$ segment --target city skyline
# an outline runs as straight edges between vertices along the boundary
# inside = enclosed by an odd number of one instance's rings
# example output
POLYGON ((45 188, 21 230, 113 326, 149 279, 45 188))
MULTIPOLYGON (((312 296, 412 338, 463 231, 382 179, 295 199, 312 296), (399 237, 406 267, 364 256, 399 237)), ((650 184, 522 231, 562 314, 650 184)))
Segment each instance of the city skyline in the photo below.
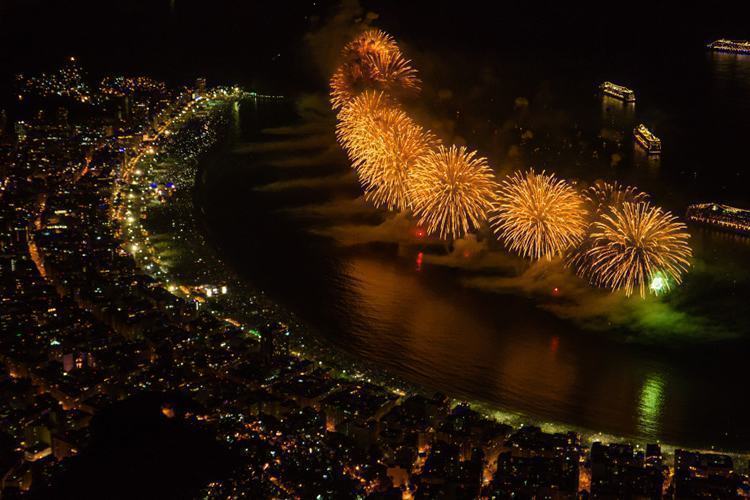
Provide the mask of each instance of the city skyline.
MULTIPOLYGON (((750 99, 750 57, 744 54, 750 34, 735 17, 690 5, 661 25, 641 25, 581 6, 510 5, 494 14, 480 7, 340 1, 285 5, 187 1, 134 2, 112 5, 78 1, 64 8, 41 0, 0 5, 0 43, 13 48, 0 58, 0 415, 0 495, 12 498, 239 498, 674 498, 750 496, 750 432, 744 362, 750 349, 750 322, 740 312, 748 296, 747 179, 742 163, 750 99)), ((676 11, 665 1, 652 6, 654 15, 676 11)))

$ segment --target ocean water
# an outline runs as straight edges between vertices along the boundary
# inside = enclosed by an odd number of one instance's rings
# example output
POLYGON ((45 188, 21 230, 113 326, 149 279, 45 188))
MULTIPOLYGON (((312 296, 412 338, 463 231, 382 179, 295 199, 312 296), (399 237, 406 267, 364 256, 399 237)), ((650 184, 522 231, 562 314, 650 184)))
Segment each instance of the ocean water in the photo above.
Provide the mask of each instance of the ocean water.
MULTIPOLYGON (((196 198, 210 242, 239 278, 257 286, 296 314, 328 346, 423 387, 525 415, 534 420, 600 431, 628 438, 687 446, 750 452, 750 432, 747 359, 750 354, 750 321, 747 314, 750 239, 690 225, 693 266, 684 283, 663 297, 640 300, 589 289, 557 264, 534 266, 507 255, 484 227, 477 239, 448 245, 417 238, 410 218, 373 209, 361 200, 359 187, 333 137, 333 118, 321 97, 301 95, 283 104, 244 102, 235 117, 230 141, 203 163, 196 198)), ((487 156, 499 177, 519 168, 546 169, 582 185, 600 178, 637 186, 681 218, 688 203, 717 201, 748 207, 747 139, 750 135, 750 58, 706 53, 699 49, 683 55, 624 53, 594 61, 551 54, 499 57, 475 63, 476 73, 456 72, 462 54, 443 54, 444 65, 424 64, 425 92, 406 104, 412 113, 448 141, 463 143, 487 156), (663 155, 649 160, 633 146, 632 128, 642 121, 663 140, 663 155), (635 89, 638 101, 632 107, 598 96, 595 89, 605 78, 635 89)))

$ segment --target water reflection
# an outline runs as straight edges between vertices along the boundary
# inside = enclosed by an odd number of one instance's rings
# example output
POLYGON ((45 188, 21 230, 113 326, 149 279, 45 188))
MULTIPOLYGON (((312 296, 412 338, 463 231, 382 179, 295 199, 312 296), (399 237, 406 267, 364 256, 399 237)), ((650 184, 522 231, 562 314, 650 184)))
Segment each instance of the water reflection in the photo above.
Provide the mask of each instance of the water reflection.
MULTIPOLYGON (((743 390, 744 363, 737 361, 748 342, 720 346, 713 338, 724 338, 724 326, 735 336, 749 335, 750 327, 738 298, 747 296, 748 239, 693 227, 694 268, 679 291, 662 300, 670 307, 646 308, 631 331, 585 331, 538 308, 536 302, 520 296, 469 291, 460 284, 480 273, 440 270, 418 251, 396 255, 393 247, 385 243, 367 249, 343 250, 332 242, 309 244, 309 219, 281 219, 276 210, 316 202, 360 196, 343 188, 268 193, 263 198, 246 196, 258 183, 300 175, 327 175, 338 166, 330 163, 301 172, 247 167, 263 165, 257 154, 243 158, 227 155, 216 168, 215 192, 206 205, 215 215, 212 220, 226 246, 238 249, 232 262, 248 276, 285 301, 328 340, 364 360, 417 384, 535 417, 646 439, 714 445, 724 422, 731 421, 730 431, 745 433, 731 445, 750 447, 750 428, 746 422, 748 403, 735 396, 743 390), (696 324, 688 339, 679 338, 672 325, 696 324), (257 241, 277 242, 272 251, 258 250, 257 241), (707 345, 698 349, 681 343, 696 340, 707 345), (642 336, 639 329, 656 328, 659 332, 642 336), (236 224, 238 214, 243 215, 243 224, 236 224)), ((726 189, 745 192, 746 178, 735 175, 736 163, 727 160, 741 156, 750 94, 750 59, 716 55, 707 61, 698 53, 698 66, 710 73, 672 86, 669 95, 660 94, 661 87, 640 82, 638 117, 633 106, 608 98, 594 103, 587 89, 569 115, 586 125, 567 132, 564 143, 577 146, 568 163, 551 155, 550 169, 572 165, 566 176, 588 180, 604 177, 642 188, 678 215, 689 202, 726 200, 726 189), (636 150, 631 161, 632 133, 636 118, 652 125, 666 138, 664 159, 636 150), (591 142, 604 140, 604 152, 621 159, 616 170, 590 159, 591 142)), ((362 220, 342 209, 342 213, 314 224, 340 224, 342 220, 362 220)), ((543 147, 556 152, 555 142, 540 140, 543 147)), ((663 78, 685 73, 670 70, 663 78)))
POLYGON ((604 122, 617 127, 632 127, 635 116, 635 102, 626 102, 604 94, 601 99, 601 104, 602 118, 604 122))
POLYGON ((533 390, 539 397, 526 403, 526 410, 538 414, 543 414, 544 408, 550 405, 564 405, 569 402, 578 377, 578 367, 571 357, 563 354, 564 349, 560 347, 560 340, 558 336, 537 335, 519 342, 507 343, 498 354, 497 370, 499 377, 499 385, 505 393, 514 398, 528 398, 527 388, 533 390))
POLYGON ((655 373, 647 375, 640 392, 638 407, 638 430, 641 435, 645 436, 654 437, 658 435, 660 431, 664 403, 665 383, 661 374, 655 373))
POLYGON ((411 370, 428 375, 436 370, 443 376, 461 376, 463 372, 476 369, 477 360, 485 359, 483 351, 486 346, 474 332, 486 332, 488 328, 481 319, 471 314, 455 302, 424 287, 415 271, 369 258, 354 258, 348 262, 344 271, 344 278, 348 283, 345 289, 349 295, 344 302, 352 308, 349 314, 356 315, 358 328, 353 332, 363 335, 364 349, 388 359, 395 351, 402 360, 406 359, 411 370), (373 343, 373 332, 379 341, 373 343))
POLYGON ((750 85, 750 55, 718 52, 710 52, 709 59, 712 65, 714 76, 724 80, 730 80, 741 85, 750 85))
POLYGON ((508 316, 503 327, 467 308, 462 289, 452 293, 434 291, 423 281, 429 277, 428 267, 419 272, 412 267, 389 264, 380 260, 363 257, 349 260, 345 268, 347 313, 352 320, 351 333, 357 336, 357 349, 370 357, 394 363, 400 370, 406 369, 429 388, 439 380, 439 389, 446 390, 446 385, 453 386, 456 394, 468 398, 487 398, 494 394, 510 401, 524 400, 524 410, 542 416, 550 406, 564 405, 571 401, 578 374, 575 352, 567 348, 559 335, 552 334, 525 320, 508 316), (471 388, 461 382, 467 379, 483 382, 471 388), (507 342, 508 334, 515 338, 513 342, 507 342))
POLYGON ((638 143, 634 141, 633 146, 633 162, 635 166, 642 167, 645 171, 645 175, 651 180, 657 179, 659 175, 659 169, 661 165, 661 154, 648 154, 643 147, 641 147, 638 143))
POLYGON ((709 54, 708 59, 711 70, 712 80, 712 98, 720 102, 724 101, 736 109, 746 109, 750 104, 750 55, 734 54, 714 52, 709 54))

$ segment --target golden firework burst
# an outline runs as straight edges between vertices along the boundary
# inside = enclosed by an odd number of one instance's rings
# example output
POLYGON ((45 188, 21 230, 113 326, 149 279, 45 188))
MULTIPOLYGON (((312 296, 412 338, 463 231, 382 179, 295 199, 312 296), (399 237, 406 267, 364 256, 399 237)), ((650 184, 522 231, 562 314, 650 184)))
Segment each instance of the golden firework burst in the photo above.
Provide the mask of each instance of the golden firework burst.
POLYGON ((599 180, 592 185, 584 190, 582 195, 589 208, 592 215, 596 216, 611 206, 620 206, 625 202, 639 202, 648 200, 648 195, 632 186, 625 186, 616 181, 610 182, 599 180))
POLYGON ((410 60, 405 58, 400 52, 393 53, 389 52, 387 53, 379 52, 369 55, 369 61, 372 73, 372 79, 378 83, 379 88, 386 90, 396 90, 400 89, 415 90, 419 90, 421 82, 417 75, 417 71, 412 65, 410 60))
POLYGON ((680 222, 670 213, 645 201, 630 202, 626 201, 619 206, 612 206, 592 226, 590 237, 591 243, 577 272, 595 285, 615 290, 622 289, 628 297, 637 289, 643 298, 652 280, 657 279, 664 285, 668 286, 670 282, 681 283, 683 274, 689 268, 692 251, 688 243, 689 235, 684 224, 680 222))
POLYGON ((589 257, 588 251, 591 247, 592 241, 590 234, 593 224, 601 219, 602 214, 614 206, 621 207, 624 202, 640 202, 648 200, 648 195, 634 187, 621 185, 618 181, 610 182, 598 180, 594 184, 583 190, 582 194, 588 214, 587 219, 588 225, 587 234, 581 243, 570 249, 566 256, 566 264, 578 269, 588 265, 586 261, 589 257))
POLYGON ((468 232, 475 229, 485 220, 492 205, 496 184, 494 174, 485 158, 477 156, 475 151, 469 151, 464 147, 447 147, 439 145, 417 161, 409 176, 409 190, 414 214, 420 224, 428 233, 437 234, 442 238, 460 238, 468 232))
POLYGON ((384 31, 376 28, 371 28, 362 32, 344 46, 342 54, 347 60, 353 60, 359 58, 364 58, 373 53, 381 53, 398 52, 399 48, 393 37, 384 31))
POLYGON ((341 110, 336 128, 336 135, 338 141, 353 163, 353 167, 357 170, 370 158, 374 158, 378 153, 379 144, 378 140, 385 130, 402 130, 414 123, 408 116, 394 101, 381 91, 368 90, 355 97, 341 110))
POLYGON ((538 259, 563 255, 567 250, 576 245, 584 238, 586 227, 586 213, 581 196, 566 181, 556 178, 554 174, 536 173, 531 169, 527 172, 517 172, 502 182, 498 194, 498 200, 491 218, 492 227, 498 237, 511 250, 524 257, 538 259))
POLYGON ((343 108, 354 96, 354 91, 350 82, 350 77, 346 72, 346 68, 343 66, 339 66, 333 74, 329 82, 330 90, 330 101, 333 109, 336 110, 343 108))
POLYGON ((408 59, 404 58, 394 39, 379 29, 371 29, 362 33, 344 47, 341 57, 342 62, 332 76, 329 83, 331 103, 334 110, 341 109, 355 96, 360 92, 367 89, 377 89, 395 91, 400 89, 409 90, 419 90, 420 83, 415 70, 408 59))
POLYGON ((439 142, 434 135, 413 122, 401 123, 397 126, 384 127, 378 126, 370 153, 360 165, 357 172, 365 192, 365 198, 376 206, 403 211, 411 207, 411 201, 409 191, 409 174, 416 164, 430 152, 439 142))

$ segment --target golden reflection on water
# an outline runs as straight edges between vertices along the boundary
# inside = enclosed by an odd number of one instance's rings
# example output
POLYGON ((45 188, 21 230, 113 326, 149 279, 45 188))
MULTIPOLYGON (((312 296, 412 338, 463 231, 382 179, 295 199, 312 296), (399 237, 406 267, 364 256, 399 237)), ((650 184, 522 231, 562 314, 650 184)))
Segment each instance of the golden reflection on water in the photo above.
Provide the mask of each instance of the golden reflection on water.
POLYGON ((633 141, 634 159, 634 163, 636 166, 644 168, 648 177, 653 180, 659 177, 659 168, 661 165, 661 154, 648 154, 637 142, 633 141))
MULTIPOLYGON (((475 380, 497 380, 497 387, 476 388, 478 392, 490 392, 504 394, 510 400, 527 400, 526 411, 543 413, 545 407, 560 405, 570 400, 577 375, 574 358, 563 356, 560 336, 544 334, 523 335, 523 328, 533 328, 534 322, 525 322, 520 329, 515 319, 509 318, 508 329, 515 332, 513 342, 507 342, 507 332, 502 332, 466 307, 462 300, 454 300, 452 294, 436 294, 420 280, 420 272, 366 258, 354 258, 347 264, 346 273, 354 286, 348 288, 356 295, 352 300, 362 323, 368 327, 363 329, 368 349, 387 356, 389 349, 399 349, 398 357, 408 359, 412 370, 424 376, 445 381, 466 379, 469 373, 476 372, 475 380), (395 332, 400 332, 400 338, 392 338, 395 332), (488 356, 488 349, 495 351, 488 356)), ((499 295, 497 301, 505 300, 499 295)))
POLYGON ((734 86, 739 86, 744 91, 745 95, 750 91, 750 55, 719 52, 710 52, 708 57, 712 68, 712 73, 714 77, 715 91, 719 92, 724 91, 734 86))
POLYGON ((621 100, 608 95, 602 95, 601 101, 602 118, 604 122, 613 125, 626 126, 632 126, 635 115, 635 103, 631 102, 627 103, 621 100))
POLYGON ((552 402, 559 404, 570 401, 571 391, 577 377, 577 368, 574 363, 559 354, 559 337, 553 336, 548 345, 542 337, 537 337, 535 341, 529 342, 511 342, 506 344, 498 371, 500 386, 524 394, 528 390, 535 395, 536 401, 529 403, 534 410, 541 410, 552 402))
POLYGON ((472 333, 487 330, 480 320, 444 296, 434 293, 420 283, 417 270, 410 271, 374 260, 363 258, 354 258, 347 263, 346 276, 357 285, 350 287, 351 293, 356 294, 351 303, 356 305, 361 321, 368 323, 369 329, 388 330, 383 333, 387 335, 394 331, 399 331, 405 334, 402 338, 381 340, 391 340, 391 346, 383 349, 396 347, 402 349, 398 356, 407 355, 413 364, 423 359, 431 360, 440 370, 453 366, 470 365, 479 357, 484 355, 482 337, 472 333), (461 331, 452 330, 447 325, 461 325, 461 331))

